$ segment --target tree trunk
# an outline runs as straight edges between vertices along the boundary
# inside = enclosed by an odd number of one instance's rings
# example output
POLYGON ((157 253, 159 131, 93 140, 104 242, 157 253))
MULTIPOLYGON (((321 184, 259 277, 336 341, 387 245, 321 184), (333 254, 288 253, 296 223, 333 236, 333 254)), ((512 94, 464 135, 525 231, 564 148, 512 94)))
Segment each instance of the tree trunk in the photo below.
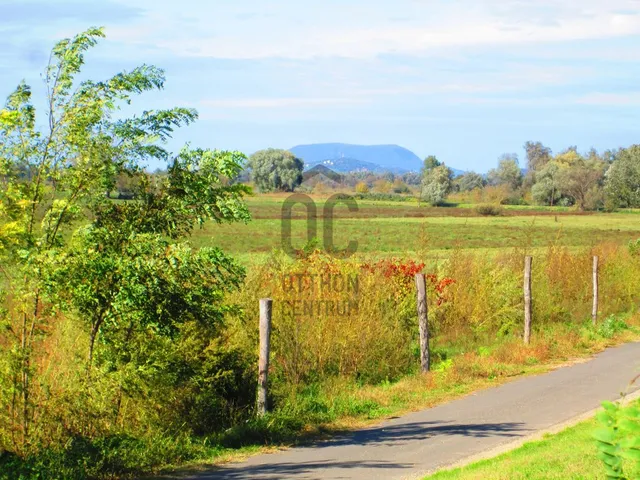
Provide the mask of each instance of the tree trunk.
POLYGON ((417 308, 419 325, 420 345, 421 370, 424 374, 430 370, 429 330, 428 329, 428 311, 425 276, 424 274, 416 274, 415 279, 417 291, 417 308))
POLYGON ((524 343, 529 345, 531 334, 532 308, 531 277, 532 265, 532 257, 528 256, 525 259, 524 284, 524 313, 525 317, 524 326, 524 343))
POLYGON ((103 317, 100 317, 94 324, 91 331, 90 336, 90 340, 87 369, 87 372, 91 372, 94 351, 95 343, 100 328, 103 321, 103 317))
POLYGON ((592 316, 592 320, 594 327, 597 323, 598 309, 599 283, 598 275, 599 265, 599 257, 594 255, 593 260, 592 274, 593 278, 593 297, 592 316))
POLYGON ((268 374, 269 366, 270 344, 272 305, 273 301, 270 299, 261 299, 260 302, 259 334, 260 335, 259 356, 258 394, 257 403, 257 412, 259 416, 264 416, 268 409, 267 401, 268 399, 268 374))

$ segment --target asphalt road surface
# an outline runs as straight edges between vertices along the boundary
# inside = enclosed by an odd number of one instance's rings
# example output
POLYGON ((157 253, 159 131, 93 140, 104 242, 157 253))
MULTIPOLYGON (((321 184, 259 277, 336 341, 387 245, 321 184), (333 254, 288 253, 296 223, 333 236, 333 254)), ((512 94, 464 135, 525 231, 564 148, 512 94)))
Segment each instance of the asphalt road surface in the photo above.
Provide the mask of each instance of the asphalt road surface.
POLYGON ((559 369, 543 375, 524 378, 429 409, 386 421, 379 425, 311 445, 273 454, 257 455, 243 462, 217 467, 187 478, 202 480, 282 480, 286 479, 359 480, 420 478, 429 472, 458 462, 566 421, 597 408, 602 400, 617 400, 622 392, 633 392, 637 387, 628 387, 629 381, 640 372, 640 342, 607 350, 587 362, 559 369))

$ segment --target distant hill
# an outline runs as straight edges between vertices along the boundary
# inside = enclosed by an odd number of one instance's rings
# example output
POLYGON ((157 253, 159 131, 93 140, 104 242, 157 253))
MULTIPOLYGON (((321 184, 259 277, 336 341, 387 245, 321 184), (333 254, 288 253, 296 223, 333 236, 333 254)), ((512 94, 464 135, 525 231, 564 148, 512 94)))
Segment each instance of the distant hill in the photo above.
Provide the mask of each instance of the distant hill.
POLYGON ((291 148, 292 153, 303 160, 306 164, 313 165, 321 164, 327 160, 336 161, 340 159, 349 159, 341 168, 350 163, 357 167, 366 167, 379 169, 383 171, 391 171, 400 173, 410 171, 419 171, 422 166, 422 161, 419 157, 409 150, 396 145, 374 145, 370 146, 335 143, 302 145, 291 148), (357 164, 356 162, 364 162, 364 164, 357 164))
MULTIPOLYGON (((423 161, 416 154, 405 148, 397 145, 357 145, 338 143, 325 143, 321 144, 299 145, 288 150, 304 161, 306 170, 319 165, 323 165, 337 172, 368 171, 375 173, 381 173, 387 171, 399 174, 412 171, 417 173, 422 169, 423 161)), ((453 169, 455 176, 465 173, 461 170, 453 169)))
POLYGON ((303 175, 303 182, 307 182, 312 179, 318 176, 324 177, 331 181, 338 183, 342 181, 342 175, 338 174, 336 169, 331 168, 321 164, 313 167, 305 171, 303 175))

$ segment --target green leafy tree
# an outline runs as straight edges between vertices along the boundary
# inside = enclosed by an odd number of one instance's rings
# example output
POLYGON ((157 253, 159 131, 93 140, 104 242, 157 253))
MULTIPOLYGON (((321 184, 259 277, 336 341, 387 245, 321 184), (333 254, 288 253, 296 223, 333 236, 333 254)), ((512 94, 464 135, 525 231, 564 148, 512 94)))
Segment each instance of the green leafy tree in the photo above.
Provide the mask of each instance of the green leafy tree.
POLYGON ((357 194, 358 193, 364 194, 369 193, 369 189, 368 185, 364 182, 360 182, 355 186, 355 190, 357 194))
POLYGON ((433 205, 441 205, 446 199, 448 195, 452 190, 453 184, 453 171, 444 165, 440 165, 430 170, 426 171, 423 180, 421 191, 421 199, 422 199, 433 205))
POLYGON ((561 180, 562 176, 561 172, 564 166, 555 160, 548 163, 536 173, 536 182, 532 188, 532 195, 535 202, 540 205, 547 205, 551 206, 556 205, 562 196, 562 185, 561 180))
POLYGON ((604 162, 596 159, 590 160, 581 159, 569 167, 560 169, 557 179, 560 189, 563 195, 570 197, 580 210, 593 210, 602 206, 603 200, 602 184, 604 177, 605 166, 604 162))
MULTIPOLYGON (((21 83, 0 111, 0 252, 5 285, 13 302, 2 313, 0 352, 0 448, 24 454, 38 445, 47 428, 57 422, 42 423, 45 416, 35 408, 48 398, 38 387, 35 359, 58 314, 77 315, 89 340, 86 366, 91 369, 97 339, 102 339, 100 373, 117 371, 132 363, 130 344, 140 349, 140 364, 127 370, 140 388, 127 391, 150 392, 156 374, 176 377, 178 370, 166 360, 178 348, 166 339, 181 338, 192 324, 208 335, 193 334, 211 340, 225 308, 221 302, 225 291, 238 285, 243 270, 218 250, 194 249, 181 239, 207 220, 228 221, 249 219, 241 197, 249 191, 244 185, 229 185, 224 179, 236 177, 245 159, 241 153, 184 149, 175 157, 164 146, 175 128, 194 122, 198 114, 191 109, 150 110, 128 118, 115 117, 118 109, 143 92, 163 89, 165 78, 162 69, 145 65, 102 81, 78 80, 85 54, 104 34, 96 27, 55 45, 44 76, 47 93, 47 109, 41 122, 31 101, 31 87, 21 83), (137 181, 131 187, 133 201, 118 203, 107 197, 123 174, 137 181), (142 168, 151 161, 170 163, 169 174, 155 182, 142 168)), ((120 375, 118 391, 125 395, 128 383, 120 375)), ((86 424, 68 434, 88 432, 86 424)), ((79 420, 71 416, 68 425, 78 425, 79 420)), ((83 394, 91 395, 89 382, 83 394)))
POLYGON ((559 203, 568 204, 577 203, 580 209, 596 206, 599 202, 597 188, 602 176, 603 164, 597 160, 587 160, 578 153, 575 147, 570 148, 558 154, 535 173, 535 183, 532 188, 532 195, 536 204, 553 206, 559 203))
POLYGON ((400 178, 396 178, 393 183, 393 186, 392 191, 397 194, 406 194, 412 192, 409 188, 400 178))
POLYGON ((640 145, 634 145, 628 148, 621 149, 617 154, 613 162, 606 173, 605 188, 607 199, 613 207, 621 207, 636 208, 640 207, 640 145))
POLYGON ((402 181, 406 183, 407 185, 411 185, 416 186, 421 184, 422 177, 420 173, 416 172, 409 172, 402 175, 402 181))
POLYGON ((458 187, 460 191, 467 192, 475 189, 479 189, 483 188, 485 183, 484 178, 480 175, 474 172, 467 172, 455 179, 455 182, 458 187))
POLYGON ((249 164, 251 169, 251 177, 256 186, 262 191, 266 192, 278 190, 291 192, 302 182, 304 165, 302 161, 296 157, 289 151, 277 149, 265 149, 252 154, 249 160, 249 164))
POLYGON ((156 186, 144 178, 138 186, 138 201, 130 203, 99 202, 91 208, 96 219, 86 228, 79 230, 66 255, 55 265, 60 267, 55 283, 60 298, 68 299, 69 303, 90 326, 89 361, 90 367, 96 338, 100 332, 108 335, 109 326, 131 323, 132 328, 152 328, 156 331, 174 333, 186 317, 210 326, 220 322, 225 307, 220 306, 224 292, 237 287, 244 271, 217 249, 193 249, 183 243, 174 245, 172 241, 189 235, 192 230, 207 221, 249 220, 249 213, 239 197, 248 190, 242 185, 225 186, 221 179, 222 172, 240 171, 244 156, 235 152, 217 152, 185 149, 174 159, 166 178, 156 186))
POLYGON ((526 155, 527 165, 527 170, 523 180, 523 185, 525 189, 531 189, 531 188, 535 182, 536 176, 536 172, 542 169, 548 163, 553 159, 551 149, 545 146, 540 142, 533 142, 529 141, 525 143, 524 148, 526 155))
POLYGON ((442 165, 442 161, 441 163, 435 156, 431 155, 427 157, 426 157, 423 163, 422 173, 423 177, 429 172, 434 169, 442 165))
POLYGON ((505 154, 500 157, 498 167, 495 169, 490 170, 487 176, 488 183, 495 186, 500 185, 506 185, 513 190, 518 189, 522 184, 523 177, 519 165, 517 154, 505 154))
POLYGON ((527 160, 527 170, 534 172, 544 167, 552 158, 552 153, 551 149, 545 146, 540 142, 527 141, 524 146, 527 160))

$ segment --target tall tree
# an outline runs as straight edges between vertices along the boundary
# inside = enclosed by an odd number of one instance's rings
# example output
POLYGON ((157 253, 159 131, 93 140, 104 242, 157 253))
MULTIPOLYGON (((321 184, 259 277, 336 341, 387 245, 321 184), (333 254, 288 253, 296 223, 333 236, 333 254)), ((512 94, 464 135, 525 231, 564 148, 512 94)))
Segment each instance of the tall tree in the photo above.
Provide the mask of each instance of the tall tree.
MULTIPOLYGON (((219 221, 248 219, 248 213, 240 198, 249 190, 243 185, 228 186, 220 180, 238 175, 245 157, 241 153, 185 149, 175 158, 164 146, 175 128, 194 122, 198 113, 191 109, 149 110, 130 118, 115 114, 140 93, 163 89, 165 78, 163 70, 145 65, 101 81, 79 80, 85 53, 105 35, 96 27, 54 46, 44 77, 47 94, 45 117, 38 123, 29 85, 20 84, 0 112, 0 250, 3 280, 0 285, 10 289, 12 306, 0 315, 0 333, 8 335, 0 340, 4 363, 0 369, 0 423, 17 433, 14 449, 25 453, 45 426, 36 424, 37 383, 33 377, 38 373, 33 360, 59 312, 78 316, 92 345, 87 356, 89 366, 97 337, 114 330, 140 332, 147 354, 154 340, 176 330, 176 325, 189 319, 206 323, 215 317, 212 311, 223 309, 220 292, 240 279, 242 270, 220 252, 195 250, 176 241, 209 218, 219 221), (116 203, 106 196, 122 174, 136 179, 137 186, 131 186, 133 202, 116 203), (171 164, 169 173, 159 186, 142 168, 151 161, 171 164), (192 309, 196 294, 210 306, 208 313, 192 309), (217 268, 230 273, 218 282, 209 277, 217 268), (163 288, 153 282, 163 277, 163 288)), ((7 447, 1 443, 6 438, 0 434, 0 450, 7 447)), ((114 345, 105 343, 105 351, 114 345)))
POLYGON ((439 161, 436 156, 431 155, 427 157, 426 157, 423 163, 423 165, 422 172, 423 176, 435 168, 441 166, 443 163, 439 161))
POLYGON ((440 165, 425 172, 423 179, 421 190, 421 198, 433 205, 441 205, 445 201, 447 196, 451 192, 453 184, 453 171, 444 165, 440 165))
POLYGON ((416 172, 409 172, 402 175, 402 181, 409 185, 420 185, 422 178, 421 174, 416 172))
POLYGON ((580 159, 581 160, 565 168, 560 169, 558 176, 558 181, 561 192, 565 195, 571 198, 580 210, 595 209, 600 206, 602 199, 602 191, 601 184, 604 177, 605 163, 598 159, 594 159, 590 160, 580 159))
POLYGON ((488 183, 492 185, 506 185, 513 190, 518 189, 522 184, 522 172, 519 166, 518 158, 516 154, 505 154, 500 157, 498 167, 489 171, 488 176, 488 183))
POLYGON ((611 205, 615 207, 625 207, 636 208, 640 207, 640 145, 632 145, 634 146, 619 150, 613 162, 606 173, 605 187, 607 198, 611 205))
POLYGON ((302 173, 304 168, 304 163, 290 152, 285 150, 271 148, 256 152, 249 159, 252 180, 261 191, 266 192, 277 190, 292 192, 296 186, 301 184, 303 177, 302 173))
POLYGON ((545 146, 540 142, 527 141, 524 146, 527 160, 527 169, 531 171, 535 171, 540 169, 552 159, 552 153, 551 149, 545 146))
POLYGON ((460 176, 455 179, 455 182, 458 187, 460 191, 470 191, 475 189, 479 189, 483 188, 485 182, 482 176, 474 172, 466 172, 460 176))
POLYGON ((535 174, 536 183, 532 187, 531 192, 537 204, 554 206, 562 199, 568 203, 576 203, 579 209, 594 208, 597 201, 597 189, 602 179, 604 163, 591 153, 592 159, 588 160, 578 153, 574 146, 558 154, 535 174))

